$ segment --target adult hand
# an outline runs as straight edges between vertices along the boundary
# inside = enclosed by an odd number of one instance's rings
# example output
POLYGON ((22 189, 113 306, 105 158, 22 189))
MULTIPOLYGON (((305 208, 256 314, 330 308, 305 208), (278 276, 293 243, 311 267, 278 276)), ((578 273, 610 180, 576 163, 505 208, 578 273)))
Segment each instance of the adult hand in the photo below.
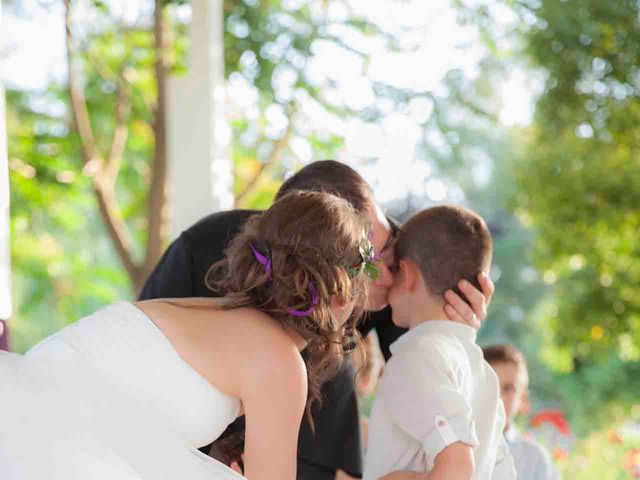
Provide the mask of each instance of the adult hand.
POLYGON ((337 470, 336 473, 335 480, 358 480, 358 479, 349 475, 345 472, 341 470, 337 470))
POLYGON ((241 454, 241 459, 238 461, 233 461, 230 466, 231 469, 236 472, 242 475, 244 475, 244 471, 243 467, 244 463, 244 454, 241 454))
MULTIPOLYGON (((428 478, 426 473, 422 473, 407 471, 395 471, 379 479, 380 480, 425 480, 428 478)), ((339 469, 336 474, 335 480, 358 480, 355 478, 350 476, 343 471, 339 469)))
POLYGON ((461 292, 465 295, 469 302, 465 302, 461 297, 451 290, 445 291, 445 298, 448 302, 444 308, 445 312, 450 320, 465 323, 478 330, 487 315, 487 308, 495 290, 494 284, 488 276, 483 272, 478 275, 478 280, 483 292, 481 292, 469 282, 465 280, 461 280, 458 285, 461 292))
POLYGON ((408 471, 395 471, 379 479, 380 480, 427 480, 429 476, 425 473, 421 473, 408 471))
POLYGON ((232 462, 230 466, 231 469, 236 472, 242 475, 244 474, 244 473, 238 462, 232 462))

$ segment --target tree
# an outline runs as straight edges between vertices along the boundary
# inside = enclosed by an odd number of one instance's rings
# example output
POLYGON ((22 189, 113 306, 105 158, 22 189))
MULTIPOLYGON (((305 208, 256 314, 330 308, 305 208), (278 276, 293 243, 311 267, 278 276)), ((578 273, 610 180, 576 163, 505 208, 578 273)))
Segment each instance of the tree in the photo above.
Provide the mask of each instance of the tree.
POLYGON ((626 361, 640 361, 640 266, 637 233, 640 222, 640 165, 636 153, 640 144, 640 107, 637 63, 640 57, 640 25, 638 21, 639 7, 636 1, 605 2, 568 0, 564 2, 544 1, 518 4, 517 11, 534 19, 533 25, 522 30, 525 48, 535 66, 542 69, 546 76, 545 89, 537 103, 530 147, 517 169, 520 192, 517 203, 520 215, 534 226, 537 233, 536 260, 549 283, 556 283, 554 308, 549 311, 548 320, 557 344, 573 360, 574 366, 607 353, 612 348, 626 361))
MULTIPOLYGON (((104 82, 111 82, 115 91, 112 135, 103 152, 94 132, 82 80, 75 65, 77 56, 73 30, 71 0, 64 0, 65 18, 68 93, 74 126, 79 138, 83 161, 83 173, 89 177, 99 206, 99 210, 115 249, 132 282, 134 292, 138 292, 160 257, 166 242, 165 214, 167 174, 167 119, 166 90, 169 48, 167 37, 168 33, 161 0, 154 2, 153 40, 155 95, 149 96, 153 101, 146 105, 149 110, 144 115, 151 118, 153 144, 146 221, 147 238, 145 252, 141 261, 136 261, 129 229, 123 217, 116 193, 116 184, 125 154, 130 125, 133 119, 131 108, 131 89, 135 87, 133 79, 134 69, 144 65, 134 65, 128 49, 124 48, 124 54, 105 59, 98 56, 92 46, 87 46, 85 63, 95 67, 104 82)), ((119 29, 111 33, 119 41, 126 45, 129 40, 129 33, 119 29)), ((96 1, 95 6, 106 10, 104 3, 96 1)))

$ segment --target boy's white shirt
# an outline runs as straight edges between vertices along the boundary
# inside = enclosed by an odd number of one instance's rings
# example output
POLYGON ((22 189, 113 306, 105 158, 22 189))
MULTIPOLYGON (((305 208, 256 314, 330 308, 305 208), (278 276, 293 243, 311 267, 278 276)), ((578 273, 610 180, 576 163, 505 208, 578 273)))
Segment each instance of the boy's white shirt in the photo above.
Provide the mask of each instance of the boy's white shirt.
POLYGON ((433 467, 435 458, 447 445, 460 441, 473 447, 475 466, 474 479, 516 479, 515 469, 503 435, 505 420, 504 407, 500 399, 498 379, 494 371, 484 360, 482 351, 476 344, 476 330, 466 325, 446 320, 435 320, 421 323, 402 336, 390 347, 393 355, 385 367, 378 389, 370 420, 368 445, 363 480, 376 480, 395 470, 409 470, 428 473, 433 467))

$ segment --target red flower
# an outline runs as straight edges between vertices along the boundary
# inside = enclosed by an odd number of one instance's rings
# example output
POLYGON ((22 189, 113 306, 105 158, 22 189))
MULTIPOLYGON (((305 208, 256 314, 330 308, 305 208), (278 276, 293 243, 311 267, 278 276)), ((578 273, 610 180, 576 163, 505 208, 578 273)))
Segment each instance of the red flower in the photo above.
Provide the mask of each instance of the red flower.
POLYGON ((626 452, 623 458, 623 466, 629 471, 633 474, 640 473, 640 448, 633 448, 626 452))
POLYGON ((565 436, 570 436, 570 431, 569 424, 564 415, 560 410, 544 410, 535 415, 531 420, 532 427, 538 427, 545 423, 551 423, 559 432, 565 436))

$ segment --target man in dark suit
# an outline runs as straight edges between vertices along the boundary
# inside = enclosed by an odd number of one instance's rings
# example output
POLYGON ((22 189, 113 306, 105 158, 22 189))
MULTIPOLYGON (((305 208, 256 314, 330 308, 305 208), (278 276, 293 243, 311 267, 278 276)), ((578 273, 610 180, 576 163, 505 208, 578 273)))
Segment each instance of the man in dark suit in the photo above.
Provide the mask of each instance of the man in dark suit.
MULTIPOLYGON (((360 212, 371 219, 373 246, 381 257, 377 264, 380 274, 370 287, 367 309, 369 313, 358 328, 364 337, 371 329, 376 328, 385 359, 389 357, 389 345, 405 331, 393 325, 387 302, 387 292, 392 283, 391 266, 393 262, 392 238, 394 228, 376 204, 369 186, 359 174, 349 167, 336 161, 327 160, 312 163, 284 182, 277 194, 276 199, 293 190, 325 191, 346 199, 360 212)), ((362 454, 357 399, 354 386, 354 370, 348 358, 340 372, 323 386, 324 401, 320 410, 315 412, 315 433, 306 420, 302 420, 298 450, 298 480, 329 480, 362 476, 362 454)), ((139 299, 217 296, 205 284, 204 278, 211 265, 221 259, 229 242, 240 230, 249 217, 260 212, 249 210, 235 210, 216 213, 206 217, 182 233, 170 246, 145 284, 139 299)), ((480 281, 483 293, 468 284, 459 286, 468 299, 467 303, 453 292, 448 292, 447 299, 450 303, 445 310, 451 318, 465 321, 477 327, 486 315, 486 308, 493 292, 493 284, 485 275, 480 281)), ((216 444, 224 441, 243 429, 243 421, 233 423, 211 450, 216 451, 216 444)), ((384 480, 401 480, 415 477, 398 471, 384 480)))

